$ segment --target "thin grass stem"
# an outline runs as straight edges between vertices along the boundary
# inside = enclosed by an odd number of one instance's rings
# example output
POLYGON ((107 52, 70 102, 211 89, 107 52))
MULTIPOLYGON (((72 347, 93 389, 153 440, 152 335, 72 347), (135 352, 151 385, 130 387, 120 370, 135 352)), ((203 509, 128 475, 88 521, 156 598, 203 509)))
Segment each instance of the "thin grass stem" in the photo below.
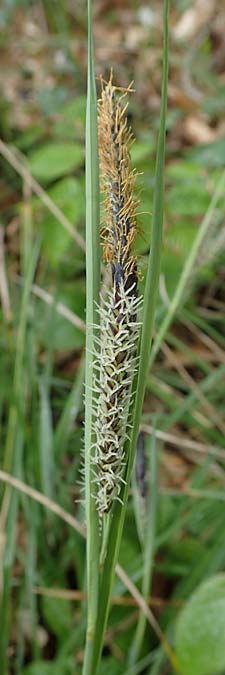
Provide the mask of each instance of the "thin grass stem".
MULTIPOLYGON (((150 476, 149 490, 147 512, 147 518, 144 541, 145 541, 144 552, 144 563, 142 583, 142 594, 147 603, 151 587, 153 569, 153 565, 155 542, 157 503, 158 484, 157 465, 156 440, 154 429, 150 439, 148 437, 148 448, 150 456, 149 460, 150 476)), ((136 662, 140 654, 146 626, 146 618, 144 614, 140 613, 138 622, 134 638, 130 652, 130 657, 129 661, 130 665, 134 665, 136 662)))
POLYGON ((225 187, 225 172, 223 172, 213 194, 212 198, 207 211, 203 219, 189 254, 187 258, 174 295, 172 300, 168 308, 164 319, 156 336, 149 360, 149 367, 151 367, 155 359, 169 327, 182 301, 185 290, 190 279, 201 247, 212 221, 213 214, 220 198, 222 197, 225 187))
POLYGON ((93 378, 95 325, 99 322, 96 313, 96 305, 99 301, 100 263, 99 222, 99 184, 97 130, 97 105, 94 68, 92 22, 92 1, 88 0, 88 65, 87 88, 86 131, 86 320, 87 324, 86 341, 85 388, 85 485, 87 544, 87 592, 88 596, 87 627, 83 675, 92 675, 92 665, 94 630, 97 619, 98 607, 99 552, 99 532, 98 517, 94 495, 95 488, 92 471, 93 433, 93 378))

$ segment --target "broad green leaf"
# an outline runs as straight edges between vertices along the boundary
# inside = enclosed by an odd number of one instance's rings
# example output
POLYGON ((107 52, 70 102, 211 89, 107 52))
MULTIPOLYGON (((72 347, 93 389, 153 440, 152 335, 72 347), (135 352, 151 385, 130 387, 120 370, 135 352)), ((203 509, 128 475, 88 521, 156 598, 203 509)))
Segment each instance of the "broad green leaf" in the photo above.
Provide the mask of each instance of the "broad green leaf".
POLYGON ((212 577, 200 585, 187 602, 181 611, 177 622, 176 631, 175 644, 176 652, 181 669, 183 675, 216 675, 223 672, 225 668, 225 574, 220 574, 212 577))
POLYGON ((174 161, 169 164, 167 168, 167 178, 173 180, 176 184, 186 182, 192 183, 197 180, 201 182, 205 179, 205 170, 200 163, 199 165, 195 162, 189 160, 186 156, 185 159, 181 159, 177 161, 174 161))
POLYGON ((135 142, 131 149, 131 153, 132 165, 136 167, 139 166, 143 167, 143 160, 149 159, 155 149, 155 141, 153 135, 147 134, 145 140, 140 140, 135 142))
POLYGON ((183 251, 178 251, 173 247, 168 247, 164 249, 162 256, 162 262, 161 271, 165 278, 165 283, 167 292, 170 298, 172 296, 176 288, 180 274, 181 274, 184 262, 184 255, 183 251))
POLYGON ((65 664, 61 661, 39 661, 30 665, 23 669, 22 675, 71 675, 71 669, 65 660, 65 664))
POLYGON ((73 139, 74 144, 74 138, 80 139, 84 137, 85 129, 85 121, 86 101, 86 97, 82 96, 75 96, 77 97, 67 103, 60 112, 60 114, 56 121, 54 125, 54 133, 58 138, 69 139, 73 139))
POLYGON ((131 576, 135 569, 136 571, 138 559, 140 563, 140 549, 138 537, 134 538, 133 533, 133 529, 129 531, 129 522, 127 518, 126 523, 127 529, 125 528, 124 536, 121 542, 121 545, 119 558, 119 562, 124 569, 126 569, 126 572, 131 576))
POLYGON ((82 166, 84 159, 84 155, 82 146, 74 143, 48 143, 29 155, 29 167, 33 175, 40 180, 46 181, 50 181, 69 173, 78 167, 82 166))
POLYGON ((43 596, 42 601, 42 610, 45 621, 50 629, 60 640, 64 640, 68 635, 70 631, 73 624, 71 604, 69 600, 65 599, 59 599, 52 597, 43 596))
POLYGON ((39 661, 34 664, 32 664, 27 667, 23 670, 23 675, 41 675, 51 675, 55 672, 55 675, 57 675, 57 669, 55 666, 54 662, 50 663, 42 661, 39 661), (55 667, 55 671, 54 670, 55 667))
MULTIPOLYGON (((85 208, 82 182, 73 177, 66 177, 57 183, 48 190, 48 194, 54 202, 63 212, 73 225, 78 225, 83 221, 85 208)), ((61 224, 47 209, 43 209, 39 201, 42 217, 39 224, 43 234, 43 247, 52 265, 58 265, 69 245, 71 245, 71 237, 69 233, 61 224)), ((74 249, 77 245, 73 243, 74 249)), ((79 259, 81 257, 79 251, 79 259)), ((37 199, 34 203, 37 204, 37 199)))
POLYGON ((208 96, 207 95, 203 101, 203 108, 207 114, 213 117, 220 115, 224 115, 225 101, 225 95, 224 86, 222 82, 217 81, 216 86, 216 91, 213 92, 213 95, 208 96))
POLYGON ((198 539, 192 538, 187 536, 186 539, 175 541, 169 544, 167 552, 167 556, 169 560, 177 561, 187 563, 192 566, 203 556, 205 555, 205 551, 206 549, 202 542, 198 539))
POLYGON ((165 244, 175 252, 177 253, 178 257, 182 256, 182 252, 186 256, 186 255, 193 243, 196 233, 197 227, 188 220, 183 219, 172 226, 169 230, 166 236, 166 240, 165 244))
POLYGON ((79 180, 74 177, 66 177, 57 182, 55 185, 48 190, 48 193, 52 199, 62 210, 66 210, 67 216, 71 218, 71 220, 76 222, 78 218, 82 215, 84 218, 85 211, 84 188, 83 181, 79 180))
POLYGON ((58 86, 53 88, 45 87, 40 89, 37 93, 37 97, 38 103, 42 112, 47 116, 52 115, 59 111, 62 107, 68 95, 67 89, 63 86, 58 86))
POLYGON ((20 150, 24 151, 30 147, 32 145, 39 142, 40 144, 40 140, 43 135, 43 124, 39 123, 38 123, 29 127, 22 132, 24 133, 19 133, 17 138, 16 139, 16 145, 20 150))
POLYGON ((224 136, 206 145, 202 145, 198 146, 191 151, 190 152, 191 159, 196 161, 205 165, 209 165, 215 167, 221 167, 225 166, 225 136, 224 136))
POLYGON ((107 672, 107 675, 122 675, 124 671, 124 665, 116 661, 115 657, 108 657, 103 659, 98 671, 98 675, 105 675, 107 672))
MULTIPOLYGON (((57 311, 57 308, 50 307, 41 300, 35 299, 35 308, 34 321, 38 337, 42 345, 46 346, 50 346, 54 349, 80 349, 84 344, 85 337, 83 332, 69 321, 57 311), (50 312, 53 312, 52 317, 52 321, 54 321, 54 331, 49 332, 49 318, 50 312)), ((67 308, 73 312, 84 321, 85 319, 85 290, 83 280, 76 280, 75 284, 76 288, 76 295, 74 292, 74 284, 67 283, 63 288, 61 285, 60 292, 55 296, 55 303, 61 303, 67 308)))
POLYGON ((206 210, 209 204, 210 196, 207 192, 205 186, 198 182, 196 185, 196 180, 194 177, 192 182, 185 182, 182 184, 174 185, 170 190, 167 199, 167 204, 170 214, 176 214, 180 216, 189 216, 189 217, 203 214, 206 210))

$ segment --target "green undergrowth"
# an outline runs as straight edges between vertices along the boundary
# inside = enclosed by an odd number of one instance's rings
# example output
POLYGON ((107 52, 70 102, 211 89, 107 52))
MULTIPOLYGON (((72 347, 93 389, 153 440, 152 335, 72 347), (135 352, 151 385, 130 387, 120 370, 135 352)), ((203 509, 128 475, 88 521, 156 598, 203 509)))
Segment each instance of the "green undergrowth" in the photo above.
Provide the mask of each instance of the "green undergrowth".
MULTIPOLYGON (((145 518, 151 523, 153 503, 149 465, 150 428, 154 427, 159 479, 152 556, 152 596, 160 599, 160 606, 151 606, 162 630, 180 658, 185 622, 189 620, 192 604, 212 577, 217 589, 225 565, 224 498, 225 419, 224 415, 225 337, 224 300, 224 242, 221 237, 225 208, 225 191, 221 189, 205 236, 148 377, 143 416, 146 461, 145 500, 141 499, 138 486, 133 484, 129 498, 119 562, 141 592, 143 588, 146 549, 137 524, 145 518)), ((10 306, 2 305, 0 311, 0 410, 1 468, 42 493, 84 522, 83 494, 80 487, 84 440, 83 364, 85 309, 85 253, 37 195, 5 159, 1 156, 1 224, 4 230, 4 254, 10 306), (40 298, 40 289, 50 295, 40 298), (65 317, 65 307, 72 313, 65 317)), ((3 675, 81 675, 86 623, 85 543, 81 536, 50 511, 19 491, 8 489, 2 481, 0 487, 4 510, 0 540, 3 586, 0 614, 0 659, 3 675), (73 599, 59 597, 58 589, 80 591, 83 595, 73 599)), ((24 129, 15 119, 12 125, 10 103, 5 107, 1 135, 22 163, 20 151, 27 168, 79 234, 85 236, 84 165, 86 101, 81 67, 70 53, 63 85, 61 74, 57 74, 55 88, 50 92, 41 90, 36 94, 34 110, 24 129)), ((169 111, 166 175, 164 241, 154 334, 159 333, 202 222, 223 176, 225 167, 224 137, 207 144, 175 146, 176 126, 183 113, 175 108, 169 111)), ((102 662, 97 675, 154 675, 173 672, 158 638, 147 621, 138 654, 133 662, 129 651, 136 634, 138 611, 122 581, 116 576, 112 593, 122 604, 112 603, 102 662)), ((133 103, 130 119, 137 139, 132 150, 132 162, 139 172, 137 190, 141 198, 137 247, 142 275, 140 286, 144 288, 149 250, 147 234, 154 193, 154 172, 158 119, 153 112, 150 132, 146 111, 133 103)), ((209 74, 202 106, 213 125, 223 109, 224 93, 210 77, 206 46, 199 60, 209 74)), ((44 12, 52 17, 48 34, 65 46, 67 31, 77 32, 67 24, 65 3, 60 1, 61 25, 56 25, 50 3, 43 1, 44 12)), ((213 667, 207 671, 198 654, 192 663, 191 648, 181 671, 185 675, 215 675, 213 667)), ((16 12, 16 3, 7 3, 0 17, 9 31, 10 11, 16 12)), ((224 673, 223 653, 216 673, 224 673)), ((210 621, 203 640, 206 649, 210 621)), ((82 36, 82 12, 78 21, 82 36)), ((119 65, 115 76, 120 79, 119 65)))

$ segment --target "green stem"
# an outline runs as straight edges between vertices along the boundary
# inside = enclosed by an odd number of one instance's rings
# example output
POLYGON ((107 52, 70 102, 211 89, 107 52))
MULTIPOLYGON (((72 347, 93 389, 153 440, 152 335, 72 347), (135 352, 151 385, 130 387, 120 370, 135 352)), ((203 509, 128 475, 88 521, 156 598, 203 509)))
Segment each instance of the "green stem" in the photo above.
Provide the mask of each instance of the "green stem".
POLYGON ((106 555, 107 551, 109 532, 110 532, 110 527, 111 521, 110 514, 106 514, 103 516, 102 531, 102 542, 100 556, 100 568, 103 568, 106 555))
MULTIPOLYGON (((155 435, 153 431, 151 438, 148 438, 148 442, 150 453, 150 492, 148 500, 148 507, 145 536, 144 561, 144 566, 142 584, 142 595, 147 603, 151 587, 152 578, 155 540, 156 526, 157 502, 158 485, 157 468, 157 459, 155 435)), ((136 631, 130 653, 129 665, 134 665, 138 658, 140 653, 146 626, 146 616, 142 613, 140 613, 136 631)))
POLYGON ((95 624, 97 619, 98 605, 99 553, 99 533, 98 516, 94 496, 94 487, 92 468, 93 427, 92 420, 94 400, 93 385, 94 341, 94 327, 97 323, 96 304, 99 300, 100 264, 99 226, 99 188, 98 165, 97 122, 97 106, 94 70, 92 26, 92 2, 88 0, 88 66, 87 89, 86 134, 86 290, 86 316, 87 324, 86 347, 85 382, 85 474, 86 508, 87 546, 87 584, 88 604, 87 627, 83 675, 91 675, 92 671, 93 641, 95 624))

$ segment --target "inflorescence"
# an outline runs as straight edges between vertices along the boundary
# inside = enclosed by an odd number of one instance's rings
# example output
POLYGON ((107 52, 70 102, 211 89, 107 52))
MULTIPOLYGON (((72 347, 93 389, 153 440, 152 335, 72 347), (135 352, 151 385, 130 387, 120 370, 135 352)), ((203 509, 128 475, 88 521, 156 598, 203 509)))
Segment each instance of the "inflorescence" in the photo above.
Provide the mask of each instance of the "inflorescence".
POLYGON ((111 76, 107 84, 102 84, 101 98, 99 102, 98 128, 99 132, 99 151, 101 178, 101 190, 105 197, 104 212, 104 225, 102 229, 104 260, 111 265, 111 284, 98 310, 100 327, 100 333, 96 340, 95 381, 94 388, 96 396, 94 416, 94 427, 95 441, 93 462, 94 468, 94 480, 97 484, 97 506, 100 516, 109 512, 114 499, 120 499, 121 486, 124 481, 124 468, 126 461, 124 445, 128 435, 129 410, 132 398, 132 383, 137 364, 137 349, 140 327, 137 316, 141 301, 137 291, 138 277, 137 260, 132 251, 137 230, 136 217, 137 200, 134 195, 136 173, 131 168, 130 152, 133 136, 127 122, 126 113, 127 103, 122 107, 122 102, 131 87, 119 94, 117 88, 113 85, 111 76))

